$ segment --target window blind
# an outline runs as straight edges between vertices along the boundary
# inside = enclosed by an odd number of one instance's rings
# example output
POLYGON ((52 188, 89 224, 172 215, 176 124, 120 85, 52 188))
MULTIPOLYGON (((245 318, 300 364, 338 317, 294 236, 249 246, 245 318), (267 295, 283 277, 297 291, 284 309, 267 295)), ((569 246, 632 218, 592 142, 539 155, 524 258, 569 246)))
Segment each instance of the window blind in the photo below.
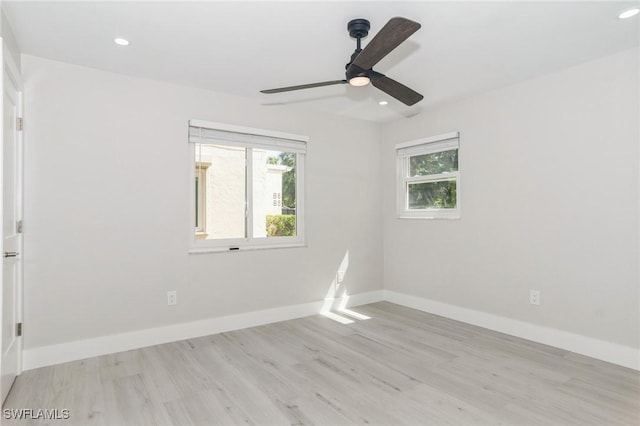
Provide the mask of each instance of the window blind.
POLYGON ((409 143, 402 144, 396 148, 398 157, 407 157, 422 154, 427 154, 445 151, 459 148, 459 137, 455 134, 456 136, 443 139, 437 139, 435 140, 431 138, 422 140, 419 140, 409 143))
POLYGON ((189 128, 189 143, 214 144, 220 144, 230 146, 249 147, 274 151, 275 150, 302 154, 306 153, 306 141, 282 137, 259 134, 259 129, 252 133, 253 129, 243 129, 241 128, 228 130, 205 127, 190 123, 189 128))

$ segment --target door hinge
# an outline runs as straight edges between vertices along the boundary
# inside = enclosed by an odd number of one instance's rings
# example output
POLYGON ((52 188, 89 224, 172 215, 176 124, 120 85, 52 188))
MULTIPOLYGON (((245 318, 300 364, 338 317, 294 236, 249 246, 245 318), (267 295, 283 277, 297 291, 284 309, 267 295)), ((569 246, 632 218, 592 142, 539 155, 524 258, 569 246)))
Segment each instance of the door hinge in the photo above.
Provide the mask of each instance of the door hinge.
POLYGON ((23 330, 23 324, 21 323, 17 323, 16 326, 16 336, 18 337, 22 336, 23 330))
POLYGON ((23 233, 23 220, 18 220, 16 224, 16 233, 23 233))
POLYGON ((18 131, 22 131, 24 126, 24 121, 22 117, 20 117, 16 119, 16 123, 17 129, 18 131))

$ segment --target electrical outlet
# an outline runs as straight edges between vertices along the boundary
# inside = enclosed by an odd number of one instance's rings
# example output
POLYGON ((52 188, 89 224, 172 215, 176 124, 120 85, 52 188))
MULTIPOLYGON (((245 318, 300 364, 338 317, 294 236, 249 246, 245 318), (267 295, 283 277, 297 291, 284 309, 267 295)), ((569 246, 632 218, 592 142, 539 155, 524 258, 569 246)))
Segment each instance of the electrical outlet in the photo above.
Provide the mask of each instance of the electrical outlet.
POLYGON ((168 291, 167 294, 167 305, 169 306, 178 304, 177 303, 177 292, 175 291, 168 291))
POLYGON ((540 291, 536 290, 530 290, 530 304, 535 305, 540 305, 540 291))

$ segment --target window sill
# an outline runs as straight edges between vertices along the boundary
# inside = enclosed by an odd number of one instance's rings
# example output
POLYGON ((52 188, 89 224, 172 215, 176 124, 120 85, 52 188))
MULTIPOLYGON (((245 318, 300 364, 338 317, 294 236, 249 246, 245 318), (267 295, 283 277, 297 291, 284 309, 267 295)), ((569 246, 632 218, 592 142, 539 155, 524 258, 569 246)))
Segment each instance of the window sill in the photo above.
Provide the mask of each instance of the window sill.
POLYGON ((307 247, 306 243, 292 243, 288 244, 282 244, 242 246, 209 247, 191 247, 188 252, 188 254, 196 254, 219 253, 234 253, 247 251, 279 249, 300 248, 305 248, 307 247))
POLYGON ((455 214, 457 215, 445 215, 439 216, 437 215, 433 216, 429 216, 399 215, 398 214, 397 219, 408 219, 413 220, 411 219, 426 220, 461 220, 461 215, 459 214, 455 214))

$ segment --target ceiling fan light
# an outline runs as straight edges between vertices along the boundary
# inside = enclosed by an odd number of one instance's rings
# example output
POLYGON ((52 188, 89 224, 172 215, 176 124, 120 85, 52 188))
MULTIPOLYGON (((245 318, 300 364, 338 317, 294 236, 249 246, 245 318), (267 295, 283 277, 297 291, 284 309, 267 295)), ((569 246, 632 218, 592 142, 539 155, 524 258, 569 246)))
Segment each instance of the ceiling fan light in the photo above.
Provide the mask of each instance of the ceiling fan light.
POLYGON ((357 76, 350 79, 349 82, 350 85, 358 87, 364 86, 370 83, 370 81, 369 77, 365 76, 357 76))

